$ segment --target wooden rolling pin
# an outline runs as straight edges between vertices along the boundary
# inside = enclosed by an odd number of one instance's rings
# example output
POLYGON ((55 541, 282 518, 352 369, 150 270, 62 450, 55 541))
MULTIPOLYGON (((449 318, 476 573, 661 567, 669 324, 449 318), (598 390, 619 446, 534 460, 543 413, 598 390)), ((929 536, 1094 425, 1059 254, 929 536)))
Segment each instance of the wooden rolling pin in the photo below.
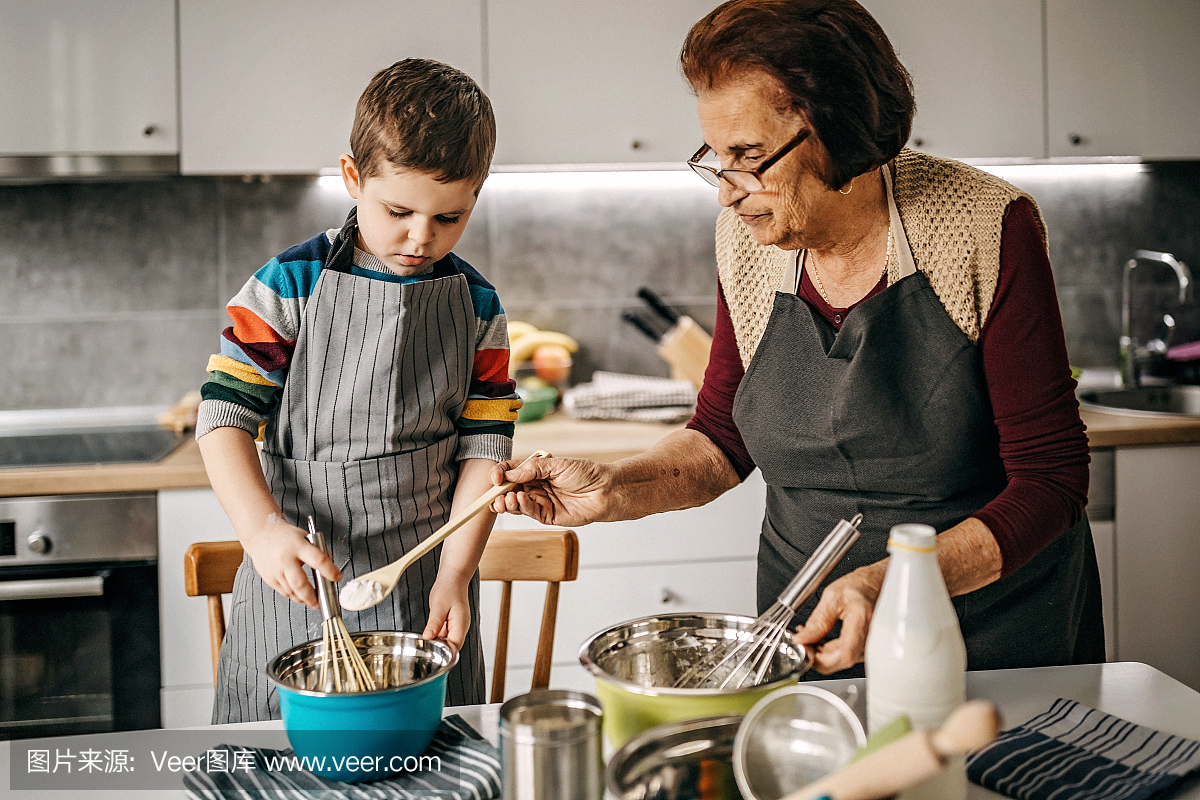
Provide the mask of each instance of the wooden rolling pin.
POLYGON ((1001 726, 999 713, 993 704, 984 700, 971 700, 959 706, 938 730, 921 729, 912 731, 896 741, 865 757, 787 796, 782 800, 872 800, 889 797, 932 776, 946 765, 949 758, 984 746, 994 739, 1001 726))

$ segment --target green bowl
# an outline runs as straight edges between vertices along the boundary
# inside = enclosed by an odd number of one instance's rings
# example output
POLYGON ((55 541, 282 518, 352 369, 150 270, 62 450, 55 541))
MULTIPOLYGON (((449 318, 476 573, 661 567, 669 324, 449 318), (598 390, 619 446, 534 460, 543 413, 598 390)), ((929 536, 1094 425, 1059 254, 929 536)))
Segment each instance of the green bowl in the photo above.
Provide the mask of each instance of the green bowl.
POLYGON ((517 391, 523 402, 522 408, 518 411, 517 423, 533 422, 542 418, 554 410, 558 399, 558 390, 552 386, 530 387, 518 386, 517 391))
POLYGON ((717 716, 745 714, 759 699, 784 686, 795 684, 811 664, 811 656, 803 647, 793 644, 786 636, 779 644, 763 683, 743 689, 727 690, 712 688, 687 689, 673 688, 673 684, 694 662, 723 640, 745 635, 756 620, 744 616, 709 613, 679 613, 655 616, 624 622, 591 636, 581 647, 579 661, 596 679, 596 695, 602 704, 604 733, 614 748, 619 748, 629 739, 650 728, 667 723, 717 716))

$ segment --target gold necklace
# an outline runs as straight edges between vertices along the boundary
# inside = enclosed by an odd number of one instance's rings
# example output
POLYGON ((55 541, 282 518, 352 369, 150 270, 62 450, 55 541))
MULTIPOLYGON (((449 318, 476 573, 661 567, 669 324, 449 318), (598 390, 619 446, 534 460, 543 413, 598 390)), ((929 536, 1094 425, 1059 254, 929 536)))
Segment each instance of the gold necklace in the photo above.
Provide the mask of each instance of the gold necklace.
MULTIPOLYGON (((817 259, 814 251, 808 250, 807 253, 812 259, 813 265, 812 276, 821 296, 828 306, 834 308, 824 288, 819 275, 817 259)), ((889 225, 885 256, 882 275, 886 270, 892 239, 892 233, 889 225)))

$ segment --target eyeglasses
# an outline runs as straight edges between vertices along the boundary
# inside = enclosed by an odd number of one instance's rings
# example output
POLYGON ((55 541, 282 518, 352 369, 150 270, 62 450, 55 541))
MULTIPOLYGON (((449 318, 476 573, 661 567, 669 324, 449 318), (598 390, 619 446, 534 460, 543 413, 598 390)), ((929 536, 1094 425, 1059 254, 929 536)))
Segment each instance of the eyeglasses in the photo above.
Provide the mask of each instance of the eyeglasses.
POLYGON ((763 191, 764 187, 761 180, 761 175, 785 156, 793 149, 807 139, 812 132, 811 128, 805 128, 753 170, 739 169, 721 169, 699 163, 700 159, 712 149, 707 144, 703 145, 687 162, 688 166, 698 175, 708 183, 719 188, 722 177, 734 188, 751 193, 763 191))

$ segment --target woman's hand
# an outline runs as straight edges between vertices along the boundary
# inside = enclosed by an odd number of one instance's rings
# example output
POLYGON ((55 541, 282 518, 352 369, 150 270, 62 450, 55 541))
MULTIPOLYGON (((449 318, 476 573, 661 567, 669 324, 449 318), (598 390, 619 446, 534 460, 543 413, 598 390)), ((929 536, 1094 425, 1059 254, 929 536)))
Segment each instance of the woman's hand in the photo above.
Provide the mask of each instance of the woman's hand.
POLYGON ((467 584, 439 575, 430 591, 429 600, 430 611, 427 624, 421 635, 423 639, 445 639, 457 650, 461 650, 464 643, 471 624, 471 612, 468 593, 469 578, 467 584))
POLYGON ((248 535, 241 537, 243 546, 250 557, 257 572, 271 588, 292 600, 318 609, 316 591, 303 567, 307 565, 334 582, 340 581, 342 576, 332 558, 307 540, 305 532, 289 523, 278 514, 271 514, 263 526, 248 535))
POLYGON ((805 624, 797 629, 793 637, 794 642, 809 647, 814 656, 813 668, 822 674, 830 674, 851 667, 864 660, 866 639, 875 604, 878 598, 886 570, 885 562, 879 562, 856 570, 831 583, 825 588, 817 605, 805 624), (822 645, 816 646, 832 629, 839 619, 842 625, 839 637, 822 645))
POLYGON ((608 518, 612 502, 612 467, 591 460, 575 458, 537 458, 518 468, 516 460, 499 463, 493 468, 490 477, 493 485, 500 485, 507 481, 519 483, 518 488, 496 498, 492 505, 492 511, 526 515, 546 525, 577 526, 608 518))

